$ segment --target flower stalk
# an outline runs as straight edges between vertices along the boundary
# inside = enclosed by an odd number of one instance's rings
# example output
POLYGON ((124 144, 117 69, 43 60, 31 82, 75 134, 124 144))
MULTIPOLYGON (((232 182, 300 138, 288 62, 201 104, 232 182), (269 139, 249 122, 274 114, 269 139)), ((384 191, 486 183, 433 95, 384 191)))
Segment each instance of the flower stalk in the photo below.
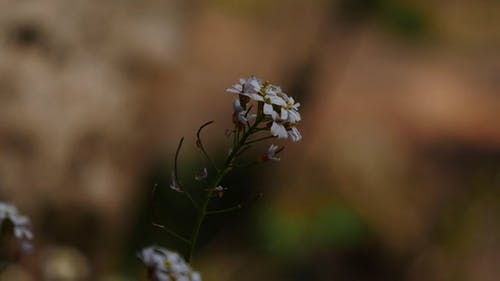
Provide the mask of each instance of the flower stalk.
MULTIPOLYGON (((189 253, 186 259, 189 263, 191 261, 196 247, 199 234, 202 225, 204 220, 208 214, 214 213, 214 211, 208 212, 208 207, 216 187, 220 185, 225 176, 230 172, 233 167, 232 164, 235 158, 246 143, 247 139, 253 134, 260 123, 262 118, 258 118, 252 126, 244 133, 243 133, 242 137, 236 140, 236 145, 232 148, 231 152, 227 157, 224 163, 224 167, 218 173, 215 180, 208 191, 205 199, 199 210, 199 214, 195 223, 191 237, 189 253)), ((233 210, 239 209, 238 207, 233 210)))
MULTIPOLYGON (((160 228, 172 236, 185 243, 189 247, 184 259, 188 263, 192 261, 199 239, 201 228, 207 216, 226 213, 239 210, 245 207, 246 203, 240 203, 227 208, 216 210, 209 210, 210 203, 213 197, 221 198, 227 189, 221 185, 225 177, 234 169, 271 161, 280 161, 278 155, 285 147, 273 144, 269 147, 266 153, 245 165, 237 163, 237 159, 256 144, 273 139, 290 139, 295 142, 301 140, 302 137, 296 126, 302 120, 299 111, 300 104, 283 92, 281 88, 266 81, 264 82, 252 76, 246 79, 240 79, 239 83, 234 85, 225 91, 237 95, 233 103, 233 112, 232 116, 233 130, 226 130, 228 138, 232 133, 231 147, 221 167, 211 158, 204 145, 201 136, 203 129, 215 122, 210 121, 201 125, 196 134, 196 145, 206 159, 216 172, 209 177, 213 179, 204 193, 201 200, 195 200, 189 191, 182 186, 179 179, 178 157, 183 144, 184 138, 179 141, 174 160, 174 168, 172 172, 172 181, 170 188, 174 191, 185 194, 197 211, 197 216, 193 226, 191 234, 188 238, 168 229, 164 226, 153 222, 154 226, 160 228)), ((140 256, 143 261, 154 274, 150 280, 157 281, 171 280, 170 275, 174 273, 171 268, 165 268, 162 264, 156 262, 177 256, 164 249, 146 248, 140 256), (170 279, 161 279, 164 273, 168 273, 170 279)), ((196 181, 202 182, 209 178, 208 168, 204 167, 202 172, 194 177, 196 181)), ((189 281, 201 281, 201 276, 197 274, 189 276, 189 281)))

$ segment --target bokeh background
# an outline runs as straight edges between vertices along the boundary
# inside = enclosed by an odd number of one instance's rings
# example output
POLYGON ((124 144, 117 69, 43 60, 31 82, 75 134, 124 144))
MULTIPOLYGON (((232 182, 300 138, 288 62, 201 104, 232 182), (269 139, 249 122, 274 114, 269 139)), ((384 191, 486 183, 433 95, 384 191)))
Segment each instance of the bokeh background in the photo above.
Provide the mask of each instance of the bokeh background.
MULTIPOLYGON (((281 161, 234 172, 224 183, 228 190, 223 198, 214 202, 216 208, 251 201, 242 211, 210 218, 203 227, 201 243, 193 263, 207 281, 244 280, 323 280, 492 281, 500 279, 500 1, 295 0, 185 1, 127 0, 0 0, 0 199, 14 203, 33 219, 36 251, 3 270, 0 280, 44 280, 53 281, 94 280, 112 281, 145 280, 146 272, 134 255, 142 247, 154 243, 183 252, 185 246, 151 225, 153 219, 182 233, 189 233, 195 215, 184 198, 168 189, 176 144, 181 136, 187 137, 180 162, 185 183, 206 164, 194 145, 197 126, 212 119, 217 122, 203 133, 207 148, 220 160, 228 150, 224 129, 231 127, 232 96, 223 92, 240 78, 253 74, 280 85, 301 103, 303 142, 278 142, 287 145, 281 161), (156 183, 157 191, 153 198, 150 191, 156 183), (250 200, 262 192, 260 200, 250 200)), ((259 146, 248 154, 258 156, 267 147, 259 146)), ((193 191, 203 191, 203 186, 192 184, 193 191)))

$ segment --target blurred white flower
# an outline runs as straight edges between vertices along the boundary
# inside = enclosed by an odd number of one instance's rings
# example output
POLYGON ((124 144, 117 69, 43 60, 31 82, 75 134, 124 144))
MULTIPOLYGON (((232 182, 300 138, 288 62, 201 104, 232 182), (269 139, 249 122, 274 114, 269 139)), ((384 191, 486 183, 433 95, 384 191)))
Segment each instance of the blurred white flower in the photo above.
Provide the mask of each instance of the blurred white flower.
POLYGON ((158 246, 151 246, 143 249, 137 256, 145 265, 148 269, 149 275, 152 281, 202 281, 201 277, 199 273, 191 269, 190 267, 181 256, 177 253, 158 246))
POLYGON ((21 239, 25 239, 29 240, 33 239, 33 234, 30 229, 30 222, 29 218, 20 214, 15 206, 13 205, 0 202, 0 222, 2 229, 10 222, 12 225, 12 233, 16 238, 21 239))

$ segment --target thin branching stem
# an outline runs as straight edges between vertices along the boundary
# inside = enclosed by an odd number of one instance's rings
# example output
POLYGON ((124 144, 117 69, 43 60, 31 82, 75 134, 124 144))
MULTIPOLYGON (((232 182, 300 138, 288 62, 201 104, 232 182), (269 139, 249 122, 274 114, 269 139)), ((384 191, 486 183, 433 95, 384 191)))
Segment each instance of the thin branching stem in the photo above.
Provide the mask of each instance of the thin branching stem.
POLYGON ((172 230, 169 229, 165 226, 157 222, 156 208, 155 207, 154 201, 156 194, 156 189, 158 185, 159 184, 154 184, 153 188, 152 189, 150 197, 150 201, 152 220, 152 225, 157 228, 158 228, 183 242, 188 244, 189 245, 191 244, 190 240, 186 238, 172 230))
POLYGON ((240 156, 249 149, 251 148, 251 145, 245 145, 244 147, 240 149, 240 150, 235 156, 235 157, 239 157, 240 156))
POLYGON ((184 137, 183 136, 180 140, 178 145, 176 151, 174 159, 174 174, 175 178, 174 180, 176 181, 175 184, 179 184, 178 166, 178 159, 180 151, 182 147, 184 141, 184 137))
POLYGON ((206 214, 209 215, 221 214, 239 210, 244 208, 251 203, 258 200, 258 199, 262 197, 262 193, 260 193, 250 200, 246 202, 240 203, 234 206, 227 208, 216 210, 207 211, 206 214))
POLYGON ((200 207, 198 203, 194 199, 188 190, 186 190, 182 191, 186 194, 186 196, 190 201, 196 209, 199 209, 200 207))
POLYGON ((199 205, 194 199, 188 190, 184 188, 182 188, 179 179, 178 164, 178 160, 180 152, 181 149, 184 141, 184 137, 182 137, 179 142, 175 155, 174 162, 174 184, 179 185, 177 186, 181 187, 181 192, 183 192, 195 208, 199 209, 199 205))
POLYGON ((243 205, 242 204, 238 204, 238 205, 228 208, 217 210, 207 211, 206 215, 212 215, 226 213, 242 209, 243 207, 243 205))
POLYGON ((168 229, 168 228, 161 224, 153 222, 152 225, 157 228, 158 228, 167 233, 173 237, 174 237, 190 246, 191 242, 188 238, 186 238, 172 230, 168 229))
POLYGON ((219 171, 217 176, 210 188, 208 190, 207 195, 204 201, 199 210, 199 214, 194 226, 193 231, 191 236, 189 252, 185 259, 189 262, 191 261, 195 250, 200 230, 204 220, 207 215, 207 209, 216 187, 219 186, 225 176, 230 172, 232 168, 232 164, 234 160, 237 156, 249 137, 255 132, 255 130, 262 120, 262 118, 258 117, 254 124, 239 138, 239 131, 235 136, 233 147, 231 151, 227 157, 224 163, 223 169, 219 171))
POLYGON ((202 152, 205 157, 215 169, 219 172, 219 169, 215 162, 209 155, 205 149, 201 137, 201 133, 204 128, 214 123, 213 119, 212 121, 209 121, 200 126, 200 127, 197 132, 196 137, 197 135, 197 140, 196 142, 197 146, 202 152))
POLYGON ((248 141, 244 144, 247 145, 252 144, 258 142, 270 139, 276 138, 276 136, 265 136, 267 137, 263 137, 253 140, 248 141))

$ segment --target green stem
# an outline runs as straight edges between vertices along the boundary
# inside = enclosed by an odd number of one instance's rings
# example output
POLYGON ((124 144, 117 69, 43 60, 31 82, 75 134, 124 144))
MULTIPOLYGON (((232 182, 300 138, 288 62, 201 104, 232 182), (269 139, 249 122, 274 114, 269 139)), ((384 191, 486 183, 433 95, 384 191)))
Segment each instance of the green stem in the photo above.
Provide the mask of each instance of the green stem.
POLYGON ((192 259, 201 227, 205 218, 207 214, 207 209, 211 199, 214 190, 220 183, 224 177, 231 169, 229 166, 226 166, 219 174, 211 189, 208 191, 208 195, 200 208, 200 212, 196 221, 191 238, 189 254, 187 258, 188 263, 192 259))
POLYGON ((206 215, 212 215, 226 213, 242 209, 243 207, 243 205, 242 204, 238 204, 238 205, 228 208, 218 210, 208 211, 207 210, 206 215))
POLYGON ((199 236, 200 230, 204 220, 208 213, 207 209, 208 207, 214 191, 217 186, 219 186, 225 176, 229 173, 232 168, 232 163, 234 159, 238 154, 239 150, 244 146, 247 140, 255 131, 261 120, 261 118, 257 118, 256 122, 240 137, 242 138, 235 139, 233 148, 231 152, 227 157, 224 163, 224 168, 218 172, 216 179, 209 190, 206 198, 202 204, 199 209, 199 214, 195 223, 191 237, 189 253, 186 259, 189 263, 192 259, 196 246, 197 241, 199 236))
POLYGON ((174 237, 187 244, 188 245, 192 244, 190 243, 192 242, 188 239, 179 234, 172 230, 171 230, 160 224, 154 223, 153 221, 152 225, 164 231, 173 237, 174 237))
POLYGON ((253 140, 251 140, 245 143, 245 145, 247 145, 255 143, 261 141, 263 141, 268 139, 277 138, 276 136, 265 136, 267 137, 263 137, 253 140))
POLYGON ((198 204, 194 199, 188 190, 185 190, 183 191, 189 200, 197 210, 198 209, 200 208, 198 204))

